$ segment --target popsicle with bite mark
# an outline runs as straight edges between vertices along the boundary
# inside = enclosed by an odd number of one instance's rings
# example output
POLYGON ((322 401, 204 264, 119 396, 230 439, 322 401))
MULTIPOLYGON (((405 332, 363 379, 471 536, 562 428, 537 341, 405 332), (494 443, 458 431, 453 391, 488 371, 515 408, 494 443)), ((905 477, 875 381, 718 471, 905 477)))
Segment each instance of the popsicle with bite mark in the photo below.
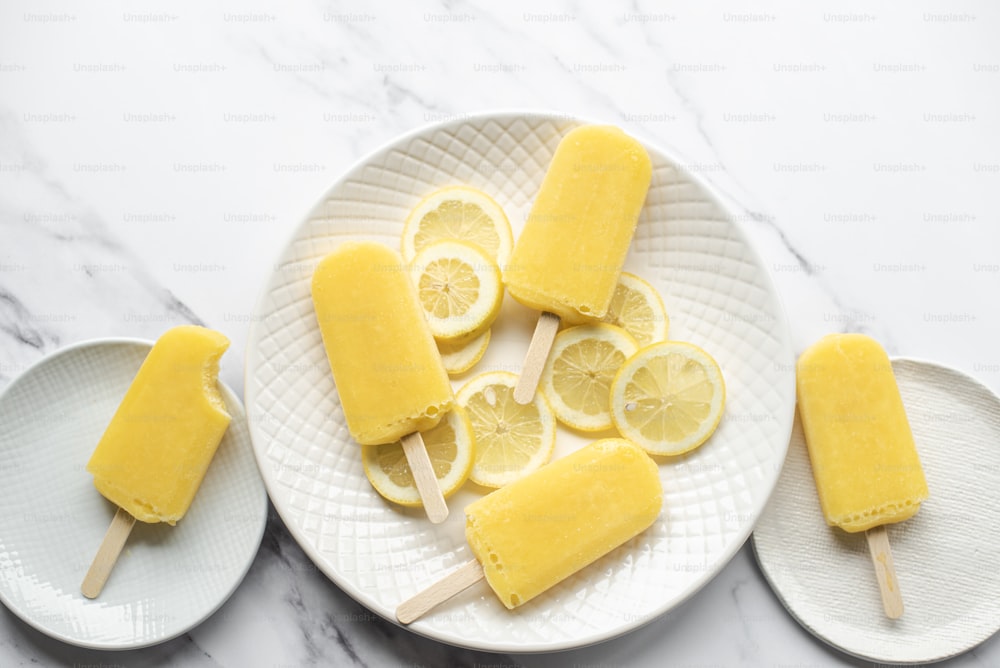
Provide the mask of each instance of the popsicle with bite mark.
POLYGON ((164 522, 173 525, 186 514, 231 420, 217 386, 219 362, 230 341, 220 333, 200 326, 179 326, 165 332, 155 343, 137 373, 85 468, 94 476, 94 484, 100 493, 119 507, 81 586, 84 595, 92 599, 100 594, 136 521, 151 523, 164 522))

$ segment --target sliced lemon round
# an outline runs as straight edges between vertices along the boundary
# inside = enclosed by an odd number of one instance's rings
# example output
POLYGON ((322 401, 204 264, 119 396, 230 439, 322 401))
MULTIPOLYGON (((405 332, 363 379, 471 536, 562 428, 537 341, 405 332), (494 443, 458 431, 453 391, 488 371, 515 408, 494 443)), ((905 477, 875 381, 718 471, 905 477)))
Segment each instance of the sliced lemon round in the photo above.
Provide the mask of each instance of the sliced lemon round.
POLYGON ((537 393, 531 404, 521 405, 514 401, 512 393, 519 377, 510 372, 496 371, 478 375, 468 381, 456 394, 456 403, 467 411, 475 439, 475 459, 469 478, 477 484, 497 488, 519 479, 544 465, 551 457, 555 443, 556 423, 550 408, 542 393, 537 393))
POLYGON ((723 414, 726 393, 722 372, 715 360, 701 348, 688 343, 667 341, 643 348, 626 361, 613 380, 611 391, 612 420, 623 436, 636 443, 652 454, 675 455, 689 451, 704 443, 717 427, 723 414))
MULTIPOLYGON (((444 496, 448 497, 460 488, 468 478, 474 459, 474 438, 470 422, 462 408, 454 408, 446 414, 438 425, 421 433, 426 449, 444 496)), ((401 443, 397 442, 387 444, 362 446, 362 460, 365 473, 372 485, 379 494, 388 500, 407 507, 420 507, 422 503, 401 443)))
POLYGON ((487 330, 499 314, 503 296, 503 287, 500 270, 496 263, 477 247, 462 241, 448 240, 430 244, 417 253, 410 266, 411 276, 432 333, 437 341, 447 343, 469 342, 487 330))
POLYGON ((541 386, 557 418, 568 426, 585 431, 599 431, 613 427, 610 406, 610 387, 615 375, 627 359, 637 351, 638 345, 632 336, 622 328, 608 324, 578 325, 560 331, 555 338, 541 381, 541 386))
POLYGON ((641 348, 666 339, 669 326, 669 320, 660 295, 652 285, 634 274, 623 272, 620 277, 606 315, 602 321, 623 328, 633 336, 641 348))
POLYGON ((421 249, 433 242, 448 239, 458 239, 478 246, 498 264, 503 267, 508 261, 513 244, 513 238, 509 221, 499 204, 482 191, 466 186, 450 186, 436 191, 424 198, 410 213, 404 226, 401 248, 404 259, 409 263, 421 249))
POLYGON ((481 360, 487 350, 491 337, 491 330, 487 329, 484 333, 467 343, 450 344, 446 343, 438 343, 438 347, 445 369, 449 375, 458 375, 466 372, 481 360))

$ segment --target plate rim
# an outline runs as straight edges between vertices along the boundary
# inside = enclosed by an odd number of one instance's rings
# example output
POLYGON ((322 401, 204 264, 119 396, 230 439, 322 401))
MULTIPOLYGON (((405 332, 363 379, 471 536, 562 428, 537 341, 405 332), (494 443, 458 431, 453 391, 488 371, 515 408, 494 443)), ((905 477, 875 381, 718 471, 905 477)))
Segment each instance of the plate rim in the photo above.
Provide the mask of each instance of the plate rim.
MULTIPOLYGON (((780 479, 781 467, 776 467, 767 492, 753 511, 754 517, 721 554, 716 568, 707 570, 673 601, 671 606, 612 630, 595 634, 583 642, 563 642, 540 645, 526 645, 493 642, 488 645, 460 641, 426 629, 420 620, 404 627, 392 616, 372 608, 363 600, 363 593, 335 573, 331 565, 317 553, 298 527, 286 514, 286 510, 272 500, 272 505, 292 537, 314 565, 337 587, 364 608, 395 625, 424 637, 457 647, 492 652, 544 653, 581 648, 624 636, 662 617, 694 596, 727 567, 750 537, 780 479)), ((427 122, 390 138, 364 154, 338 174, 306 210, 297 219, 271 265, 277 268, 300 232, 309 224, 309 214, 318 208, 340 184, 375 157, 426 133, 493 119, 533 119, 576 124, 616 124, 610 121, 552 110, 514 107, 455 114, 444 120, 427 122)), ((628 132, 646 148, 657 152, 689 180, 697 185, 727 217, 727 221, 757 265, 776 308, 778 339, 788 342, 788 361, 794 369, 795 352, 787 309, 772 275, 730 204, 708 180, 687 168, 678 151, 665 149, 639 129, 629 127, 628 132)), ((261 337, 262 309, 269 294, 273 276, 273 271, 260 288, 248 329, 248 336, 244 353, 244 404, 249 405, 252 384, 251 369, 251 351, 257 348, 261 337)), ((785 433, 780 461, 784 462, 794 423, 795 408, 794 373, 783 374, 785 388, 782 394, 794 398, 784 406, 784 414, 775 416, 785 433)), ((255 426, 250 423, 250 436, 261 476, 271 498, 271 481, 264 471, 266 464, 256 446, 255 426)))
MULTIPOLYGON (((267 524, 269 497, 261 476, 260 481, 263 492, 263 506, 262 521, 253 542, 255 549, 229 590, 220 600, 191 622, 182 624, 178 630, 162 637, 140 642, 95 642, 74 637, 46 627, 26 613, 8 597, 6 586, 0 586, 0 603, 18 619, 46 636, 73 646, 95 650, 122 651, 141 649, 161 644, 177 638, 203 623, 218 611, 232 596, 244 581, 260 549, 267 524)), ((42 367, 68 355, 76 354, 85 349, 126 345, 151 348, 156 341, 138 337, 114 336, 89 338, 71 343, 57 349, 32 362, 0 390, 0 405, 5 401, 12 388, 23 382, 42 367)), ((241 397, 220 378, 218 382, 227 399, 233 401, 238 408, 242 418, 246 421, 246 411, 241 397)), ((247 426, 247 437, 251 451, 253 447, 247 426)))
MULTIPOLYGON (((1000 633, 1000 615, 995 622, 996 628, 989 634, 977 641, 953 653, 911 660, 890 659, 868 655, 841 645, 824 635, 816 628, 801 617, 786 597, 769 570, 757 544, 756 530, 750 540, 756 564, 772 592, 789 615, 804 629, 827 646, 848 656, 877 663, 888 661, 898 665, 917 665, 942 662, 962 655, 989 641, 1000 633)), ((907 356, 890 356, 890 363, 913 364, 919 367, 925 367, 954 374, 987 393, 1000 408, 1000 394, 995 391, 979 379, 968 372, 928 358, 907 356)))

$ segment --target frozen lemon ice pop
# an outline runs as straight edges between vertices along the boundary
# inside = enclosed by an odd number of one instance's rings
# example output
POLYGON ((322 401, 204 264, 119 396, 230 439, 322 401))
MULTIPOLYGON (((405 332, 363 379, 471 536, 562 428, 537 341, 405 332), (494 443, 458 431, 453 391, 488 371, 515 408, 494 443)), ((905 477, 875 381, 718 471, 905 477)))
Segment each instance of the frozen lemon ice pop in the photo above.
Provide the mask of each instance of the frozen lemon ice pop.
POLYGON ((351 436, 361 444, 371 445, 401 441, 429 517, 437 523, 444 520, 448 511, 418 431, 434 427, 453 404, 452 388, 405 264, 397 252, 377 242, 347 241, 321 260, 312 276, 312 298, 324 345, 351 436))
POLYGON ((543 312, 532 346, 536 351, 529 351, 516 399, 525 404, 534 394, 540 369, 534 369, 539 357, 542 367, 560 318, 574 324, 601 319, 606 314, 633 236, 651 179, 651 160, 639 142, 614 126, 588 125, 571 130, 560 142, 503 274, 505 286, 516 300, 529 307, 543 312))
POLYGON ((573 129, 560 141, 504 273, 504 281, 511 295, 520 302, 532 308, 553 313, 573 324, 603 318, 613 295, 651 179, 651 161, 640 143, 614 126, 587 125, 573 129))
POLYGON ((821 504, 827 523, 850 532, 860 532, 882 524, 903 521, 914 515, 928 495, 927 485, 888 356, 875 340, 862 334, 835 334, 823 338, 800 356, 797 366, 797 378, 799 410, 821 504))
POLYGON ((423 314, 406 266, 398 253, 377 242, 345 242, 321 261, 312 276, 312 297, 325 348, 351 435, 360 443, 371 445, 393 442, 408 434, 435 426, 452 404, 451 386, 432 335, 423 314))
POLYGON ((91 599, 99 593, 135 520, 151 523, 164 522, 173 525, 186 514, 231 420, 217 387, 219 361, 230 341, 221 333, 198 326, 179 326, 167 331, 157 340, 141 366, 87 464, 87 471, 93 474, 96 489, 120 508, 81 590, 91 599))
POLYGON ((528 601, 648 528, 658 517, 662 503, 662 489, 656 464, 638 447, 625 439, 604 439, 551 463, 537 472, 479 499, 467 507, 466 537, 491 586, 506 607, 513 608, 528 601))
MULTIPOLYGON (((892 564, 883 525, 906 520, 914 515, 928 495, 927 485, 889 358, 877 341, 862 334, 834 334, 825 337, 804 352, 797 362, 798 407, 821 506, 827 523, 849 532, 867 531, 870 545, 873 538, 881 543, 879 555, 872 551, 878 569, 892 564)), ((893 573, 888 573, 896 598, 898 594, 893 573)))
POLYGON ((662 491, 657 464, 637 446, 624 439, 602 439, 549 464, 534 473, 471 503, 467 508, 466 537, 476 559, 403 604, 397 610, 397 618, 403 623, 410 623, 441 602, 484 577, 505 606, 511 609, 523 604, 610 552, 652 525, 659 515, 662 503, 662 491))

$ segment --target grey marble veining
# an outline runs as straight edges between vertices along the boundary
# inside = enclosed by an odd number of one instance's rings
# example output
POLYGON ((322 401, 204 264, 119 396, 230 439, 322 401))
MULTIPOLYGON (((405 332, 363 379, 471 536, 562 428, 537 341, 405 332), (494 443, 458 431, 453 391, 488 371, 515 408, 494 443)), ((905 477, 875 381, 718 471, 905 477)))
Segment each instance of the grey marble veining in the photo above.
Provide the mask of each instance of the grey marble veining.
MULTIPOLYGON (((544 109, 614 122, 683 156, 688 168, 730 198, 783 298, 798 350, 828 331, 865 331, 878 337, 892 354, 928 358, 960 368, 1000 392, 999 316, 992 297, 1000 288, 1000 232, 996 224, 1000 145, 1000 52, 994 44, 1000 10, 983 1, 864 7, 828 2, 803 7, 791 2, 606 5, 567 0, 544 6, 529 2, 303 3, 288 7, 262 1, 90 7, 59 0, 43 5, 17 0, 0 7, 0 388, 44 355, 75 341, 108 335, 153 338, 170 325, 193 321, 224 330, 234 343, 223 364, 223 379, 239 391, 247 329, 259 290, 298 219, 343 170, 393 137, 425 124, 492 108, 544 109)), ((502 655, 448 647, 369 613, 316 569, 272 510, 263 544, 243 584, 212 617, 180 638, 148 649, 117 653, 84 650, 52 640, 0 609, 0 665, 379 666, 811 666, 870 665, 831 649, 797 625, 769 590, 747 545, 707 587, 676 609, 619 639, 553 655, 502 655)), ((948 663, 957 666, 998 666, 1000 646, 995 638, 948 663)))

